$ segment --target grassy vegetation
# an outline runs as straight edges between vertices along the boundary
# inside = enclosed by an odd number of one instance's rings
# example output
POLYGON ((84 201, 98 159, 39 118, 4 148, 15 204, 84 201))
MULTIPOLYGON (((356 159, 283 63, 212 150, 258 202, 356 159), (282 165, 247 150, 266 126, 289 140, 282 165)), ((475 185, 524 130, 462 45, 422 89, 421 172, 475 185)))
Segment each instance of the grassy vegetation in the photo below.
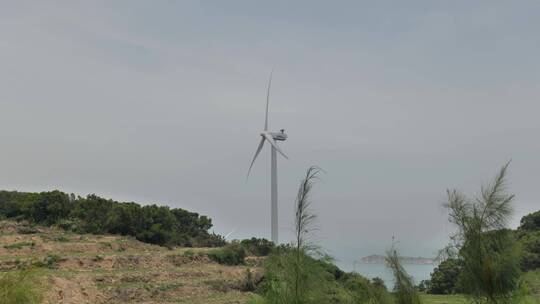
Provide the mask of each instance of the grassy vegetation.
POLYGON ((538 296, 540 300, 540 269, 536 269, 538 270, 526 272, 522 276, 522 283, 529 293, 533 294, 538 295, 538 296))
POLYGON ((36 226, 38 233, 30 234, 18 233, 19 228, 27 224, 11 221, 0 221, 0 275, 1 279, 0 303, 40 303, 39 294, 46 303, 85 303, 108 304, 142 302, 147 303, 194 303, 208 304, 245 303, 253 295, 249 291, 262 276, 261 267, 251 265, 249 273, 246 265, 226 265, 243 262, 232 248, 168 248, 142 243, 132 237, 122 236, 67 233, 59 228, 36 226), (44 287, 40 287, 19 274, 19 269, 33 266, 32 276, 44 287), (35 242, 33 249, 23 246, 24 250, 3 248, 8 244, 30 243, 35 242), (208 256, 214 254, 223 264, 215 262, 208 256))
POLYGON ((465 297, 461 295, 438 295, 422 294, 421 297, 422 303, 427 304, 463 304, 468 303, 465 297))
POLYGON ((208 253, 209 258, 216 262, 220 264, 227 265, 242 265, 245 263, 245 259, 246 253, 243 247, 238 244, 232 244, 225 247, 218 249, 213 250, 208 253))
POLYGON ((289 245, 283 245, 276 247, 265 262, 264 280, 255 288, 259 294, 251 299, 251 304, 282 304, 359 303, 388 304, 392 303, 392 298, 385 288, 367 279, 356 273, 345 273, 332 263, 332 259, 323 254, 321 249, 313 241, 312 233, 315 229, 314 224, 316 216, 311 210, 311 204, 310 197, 314 183, 321 171, 318 167, 310 167, 300 185, 295 204, 295 221, 294 226, 295 242, 289 245))
POLYGON ((32 247, 36 244, 33 242, 18 242, 20 243, 16 243, 5 245, 4 244, 4 248, 9 249, 20 249, 24 247, 32 247))
POLYGON ((25 271, 17 271, 7 272, 0 274, 0 303, 7 304, 30 304, 39 303, 41 299, 40 295, 42 290, 39 290, 39 284, 36 277, 36 273, 32 271, 27 270, 25 271))

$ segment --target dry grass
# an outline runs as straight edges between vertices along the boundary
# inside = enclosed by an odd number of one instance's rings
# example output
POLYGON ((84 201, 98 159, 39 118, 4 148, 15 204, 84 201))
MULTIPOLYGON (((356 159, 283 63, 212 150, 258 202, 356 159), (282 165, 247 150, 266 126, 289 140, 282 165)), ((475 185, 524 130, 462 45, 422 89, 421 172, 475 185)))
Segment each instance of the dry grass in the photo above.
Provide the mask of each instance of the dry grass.
POLYGON ((0 271, 11 273, 31 265, 41 265, 39 280, 46 288, 41 303, 108 303, 203 303, 207 304, 246 303, 252 294, 248 292, 242 292, 241 287, 248 267, 254 272, 261 272, 259 268, 251 266, 226 266, 212 262, 205 254, 212 249, 206 248, 179 248, 171 250, 166 248, 142 243, 130 238, 115 236, 78 235, 67 233, 61 230, 39 227, 33 231, 21 224, 3 220, 0 224, 0 271), (58 256, 50 266, 46 262, 49 256, 58 256), (21 246, 12 244, 34 244, 31 246, 21 246), (29 231, 33 233, 19 233, 19 231, 29 231))

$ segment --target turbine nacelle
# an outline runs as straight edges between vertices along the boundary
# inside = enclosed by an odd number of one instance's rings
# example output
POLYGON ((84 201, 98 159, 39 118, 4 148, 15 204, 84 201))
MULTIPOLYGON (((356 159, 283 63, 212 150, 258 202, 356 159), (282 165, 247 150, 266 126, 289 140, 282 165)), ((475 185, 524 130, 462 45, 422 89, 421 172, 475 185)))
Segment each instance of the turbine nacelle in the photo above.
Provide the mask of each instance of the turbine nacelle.
POLYGON ((288 137, 283 128, 280 132, 269 132, 263 131, 261 134, 261 136, 265 137, 264 136, 265 133, 270 135, 271 137, 272 138, 277 141, 283 141, 287 140, 288 137))
POLYGON ((286 133, 282 130, 281 132, 270 132, 264 131, 260 133, 261 139, 258 146, 248 171, 247 177, 249 175, 254 163, 257 158, 263 147, 265 142, 267 142, 271 145, 272 149, 274 149, 279 153, 285 158, 288 159, 288 157, 280 148, 275 141, 285 141, 288 137, 286 133))

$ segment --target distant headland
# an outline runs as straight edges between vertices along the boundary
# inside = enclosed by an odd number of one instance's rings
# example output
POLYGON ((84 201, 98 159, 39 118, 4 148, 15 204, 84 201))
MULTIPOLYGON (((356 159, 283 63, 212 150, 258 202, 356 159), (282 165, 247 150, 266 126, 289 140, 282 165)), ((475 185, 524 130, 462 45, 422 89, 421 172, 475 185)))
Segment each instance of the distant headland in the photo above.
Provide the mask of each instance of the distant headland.
MULTIPOLYGON (((402 264, 415 265, 431 265, 435 264, 435 260, 433 258, 417 257, 408 257, 404 256, 399 258, 402 264)), ((385 257, 381 255, 369 255, 371 256, 366 256, 359 259, 360 263, 365 264, 384 264, 385 262, 385 257)))

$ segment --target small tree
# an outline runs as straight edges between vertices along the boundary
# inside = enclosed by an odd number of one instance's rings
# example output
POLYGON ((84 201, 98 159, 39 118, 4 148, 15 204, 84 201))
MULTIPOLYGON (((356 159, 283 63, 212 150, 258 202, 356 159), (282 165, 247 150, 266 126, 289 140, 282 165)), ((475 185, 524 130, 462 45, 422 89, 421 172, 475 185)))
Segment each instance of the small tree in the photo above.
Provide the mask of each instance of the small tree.
POLYGON ((407 273, 401 264, 397 251, 394 246, 388 251, 387 250, 387 255, 385 260, 387 265, 392 271, 394 276, 395 284, 394 288, 396 299, 396 304, 418 304, 422 303, 419 295, 415 287, 414 283, 412 279, 407 273))
POLYGON ((519 258, 513 237, 509 231, 504 229, 512 211, 511 205, 514 195, 505 194, 505 178, 509 162, 500 171, 494 181, 481 189, 481 197, 471 200, 457 190, 448 190, 448 202, 446 206, 450 212, 449 220, 458 227, 458 231, 454 238, 458 247, 459 257, 463 263, 460 279, 464 291, 471 295, 477 302, 484 301, 491 303, 501 303, 509 300, 512 292, 516 289, 519 277, 519 258))

